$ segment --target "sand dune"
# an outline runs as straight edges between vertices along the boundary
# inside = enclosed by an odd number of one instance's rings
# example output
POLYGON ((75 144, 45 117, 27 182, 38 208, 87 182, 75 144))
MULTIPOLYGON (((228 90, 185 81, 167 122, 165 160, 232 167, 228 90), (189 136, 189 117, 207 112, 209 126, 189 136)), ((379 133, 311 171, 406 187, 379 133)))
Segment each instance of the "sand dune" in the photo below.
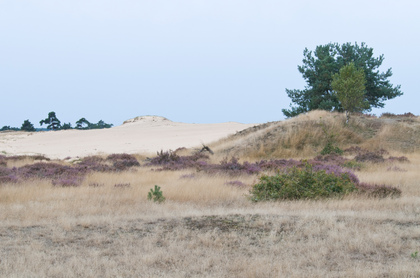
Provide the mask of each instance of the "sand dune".
POLYGON ((42 154, 50 158, 56 159, 62 159, 68 157, 82 157, 97 154, 126 153, 148 153, 163 150, 175 149, 181 147, 198 147, 202 144, 207 144, 247 128, 256 124, 244 124, 232 122, 213 124, 193 124, 173 122, 165 118, 157 116, 142 116, 125 121, 123 125, 114 127, 109 129, 95 130, 67 130, 31 133, 23 132, 12 132, 0 133, 0 153, 11 155, 27 155, 42 154))

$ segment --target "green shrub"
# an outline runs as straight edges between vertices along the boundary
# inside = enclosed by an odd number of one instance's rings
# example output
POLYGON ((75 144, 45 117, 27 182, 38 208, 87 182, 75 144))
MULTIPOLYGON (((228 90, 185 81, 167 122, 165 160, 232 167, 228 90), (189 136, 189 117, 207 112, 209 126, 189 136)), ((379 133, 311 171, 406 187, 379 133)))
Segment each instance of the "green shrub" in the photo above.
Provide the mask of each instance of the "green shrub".
POLYGON ((342 151, 339 147, 335 146, 335 141, 336 134, 332 133, 334 132, 329 132, 328 128, 327 127, 323 121, 321 120, 320 124, 322 129, 325 136, 326 144, 322 151, 321 150, 321 155, 326 155, 334 153, 339 155, 343 154, 343 149, 342 151))
POLYGON ((303 169, 295 167, 284 173, 279 173, 273 176, 264 175, 260 177, 259 183, 255 184, 251 190, 251 200, 256 201, 282 200, 313 199, 317 199, 331 197, 337 197, 345 195, 357 189, 349 174, 345 173, 338 175, 333 173, 329 174, 323 170, 319 171, 313 171, 312 165, 307 163, 303 169))
POLYGON ((328 142, 321 152, 321 155, 325 155, 333 153, 340 154, 340 155, 343 154, 343 150, 342 150, 338 147, 333 145, 332 142, 328 142))
POLYGON ((155 185, 154 190, 152 189, 150 189, 150 192, 148 194, 148 200, 152 200, 152 198, 154 202, 156 202, 160 203, 165 201, 165 197, 163 196, 163 192, 161 191, 159 186, 155 185))

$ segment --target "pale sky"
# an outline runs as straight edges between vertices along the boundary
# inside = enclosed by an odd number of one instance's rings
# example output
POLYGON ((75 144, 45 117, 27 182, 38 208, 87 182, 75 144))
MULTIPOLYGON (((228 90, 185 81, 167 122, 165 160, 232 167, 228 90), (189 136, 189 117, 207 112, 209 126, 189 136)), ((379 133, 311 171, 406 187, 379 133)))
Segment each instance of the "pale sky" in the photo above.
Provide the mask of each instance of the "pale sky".
POLYGON ((233 121, 245 123, 260 123, 285 119, 280 109, 289 107, 290 101, 284 89, 304 89, 306 83, 296 68, 302 64, 304 47, 313 50, 316 46, 329 43, 364 42, 374 49, 375 58, 384 53, 385 59, 380 70, 385 71, 392 66, 393 75, 390 80, 393 85, 400 85, 404 95, 386 102, 384 109, 375 109, 371 112, 379 115, 384 112, 420 114, 420 98, 417 84, 420 62, 418 51, 420 44, 420 0, 381 1, 377 0, 350 1, 324 0, 311 1, 183 0, 153 0, 147 1, 135 0, 0 0, 0 128, 5 125, 20 127, 27 118, 37 127, 50 111, 55 111, 61 122, 75 122, 83 116, 93 123, 101 120, 117 125, 130 118, 145 115, 159 115, 174 121, 192 123, 215 123, 233 121))

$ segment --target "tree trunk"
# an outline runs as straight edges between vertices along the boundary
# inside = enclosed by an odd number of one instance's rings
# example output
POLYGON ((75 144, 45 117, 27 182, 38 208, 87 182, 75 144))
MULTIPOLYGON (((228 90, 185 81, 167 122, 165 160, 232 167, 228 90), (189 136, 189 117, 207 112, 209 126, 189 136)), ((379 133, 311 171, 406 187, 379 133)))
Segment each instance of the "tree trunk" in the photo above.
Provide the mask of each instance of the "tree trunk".
POLYGON ((349 122, 350 116, 350 112, 346 110, 345 112, 346 116, 346 126, 349 122))

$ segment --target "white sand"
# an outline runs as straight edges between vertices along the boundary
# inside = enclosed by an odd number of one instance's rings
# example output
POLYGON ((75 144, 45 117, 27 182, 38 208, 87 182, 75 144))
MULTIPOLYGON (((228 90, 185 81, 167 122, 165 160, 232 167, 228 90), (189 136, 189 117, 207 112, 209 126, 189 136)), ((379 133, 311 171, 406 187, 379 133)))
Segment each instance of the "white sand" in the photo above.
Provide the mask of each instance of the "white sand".
POLYGON ((142 116, 127 121, 122 125, 108 129, 94 130, 70 130, 39 132, 0 132, 0 154, 15 155, 28 155, 41 154, 53 159, 59 159, 81 157, 97 154, 128 153, 154 153, 161 150, 174 150, 180 147, 192 148, 213 142, 234 133, 255 125, 232 122, 216 124, 190 124, 173 122, 162 117, 154 116, 142 116))

